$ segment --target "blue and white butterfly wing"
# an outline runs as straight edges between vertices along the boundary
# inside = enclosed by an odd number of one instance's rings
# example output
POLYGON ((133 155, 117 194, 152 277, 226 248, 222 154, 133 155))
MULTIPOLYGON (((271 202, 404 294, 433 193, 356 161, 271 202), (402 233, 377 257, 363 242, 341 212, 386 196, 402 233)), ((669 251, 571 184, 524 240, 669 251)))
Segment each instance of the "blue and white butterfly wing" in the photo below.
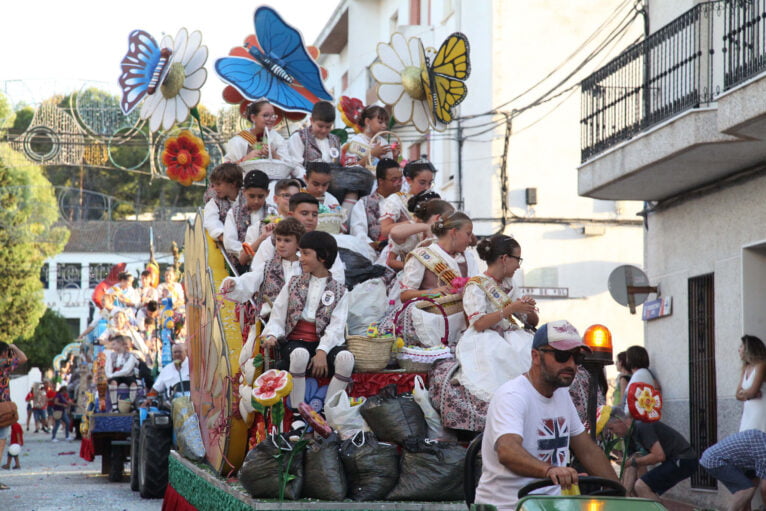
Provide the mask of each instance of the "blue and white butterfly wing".
POLYGON ((220 78, 228 84, 234 87, 248 100, 253 101, 262 97, 267 97, 273 86, 273 82, 277 81, 275 76, 257 62, 249 58, 228 56, 216 60, 215 65, 215 69, 220 78))
POLYGON ((121 63, 122 72, 118 81, 123 93, 120 102, 121 109, 125 115, 129 114, 145 96, 155 68, 160 58, 161 49, 154 38, 148 33, 142 30, 133 30, 129 36, 128 51, 121 63))
POLYGON ((302 37, 298 31, 286 23, 276 11, 269 7, 261 6, 255 12, 254 21, 256 36, 266 56, 273 60, 285 69, 296 81, 319 99, 330 101, 333 99, 324 86, 319 67, 308 53, 303 43, 302 37))

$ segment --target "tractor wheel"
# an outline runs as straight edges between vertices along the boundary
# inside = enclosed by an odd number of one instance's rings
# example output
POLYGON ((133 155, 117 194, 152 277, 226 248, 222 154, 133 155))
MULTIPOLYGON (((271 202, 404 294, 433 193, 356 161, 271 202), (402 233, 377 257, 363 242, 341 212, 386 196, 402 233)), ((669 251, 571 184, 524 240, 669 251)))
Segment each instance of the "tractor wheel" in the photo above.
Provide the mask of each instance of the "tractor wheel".
POLYGON ((145 498, 163 498, 168 481, 168 459, 172 441, 172 428, 153 426, 150 421, 145 421, 141 428, 139 443, 139 465, 138 476, 140 497, 145 498))

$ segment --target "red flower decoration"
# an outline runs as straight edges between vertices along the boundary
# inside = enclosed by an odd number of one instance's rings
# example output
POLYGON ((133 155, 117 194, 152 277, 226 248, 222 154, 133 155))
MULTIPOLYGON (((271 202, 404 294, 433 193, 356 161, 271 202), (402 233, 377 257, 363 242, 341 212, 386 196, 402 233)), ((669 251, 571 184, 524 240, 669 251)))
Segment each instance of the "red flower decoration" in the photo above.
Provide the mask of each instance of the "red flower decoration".
POLYGON ((337 107, 341 114, 341 118, 346 125, 351 128, 357 133, 361 132, 362 128, 360 124, 362 111, 364 110, 364 105, 361 100, 347 96, 342 96, 337 107))
POLYGON ((457 294, 462 292, 465 286, 469 279, 470 278, 464 277, 454 277, 450 283, 451 287, 450 292, 453 294, 457 294))
POLYGON ((193 182, 203 180, 206 176, 206 169, 210 162, 210 158, 201 139, 193 135, 188 131, 183 131, 176 137, 170 137, 165 143, 165 148, 162 154, 162 162, 167 168, 167 174, 169 178, 185 186, 190 186, 193 182))
POLYGON ((655 422, 661 419, 662 400, 660 392, 651 385, 643 382, 636 382, 628 386, 627 393, 627 400, 629 412, 634 419, 644 422, 655 422))
POLYGON ((302 401, 298 406, 298 410, 302 418, 320 435, 324 438, 329 437, 333 431, 325 419, 308 404, 302 401))

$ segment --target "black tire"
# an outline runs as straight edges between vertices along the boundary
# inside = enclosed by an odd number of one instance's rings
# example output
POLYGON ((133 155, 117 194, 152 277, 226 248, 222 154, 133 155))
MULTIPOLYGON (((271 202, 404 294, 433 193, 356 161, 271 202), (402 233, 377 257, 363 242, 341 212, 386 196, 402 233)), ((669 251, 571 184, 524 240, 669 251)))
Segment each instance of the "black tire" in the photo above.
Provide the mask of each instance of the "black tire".
POLYGON ((140 455, 140 447, 139 443, 140 435, 140 418, 138 412, 134 414, 131 432, 130 470, 130 486, 132 491, 139 491, 139 483, 138 476, 139 466, 138 462, 140 455))
POLYGON ((103 445, 101 457, 101 474, 105 475, 109 474, 111 465, 111 442, 108 440, 104 440, 103 445))
POLYGON ((139 466, 138 475, 140 496, 147 499, 163 497, 168 481, 168 458, 172 441, 172 429, 167 427, 154 427, 148 419, 141 427, 139 443, 139 466))
POLYGON ((121 446, 111 446, 109 460, 110 458, 110 465, 108 479, 111 482, 122 482, 124 474, 124 469, 125 457, 124 448, 121 446))

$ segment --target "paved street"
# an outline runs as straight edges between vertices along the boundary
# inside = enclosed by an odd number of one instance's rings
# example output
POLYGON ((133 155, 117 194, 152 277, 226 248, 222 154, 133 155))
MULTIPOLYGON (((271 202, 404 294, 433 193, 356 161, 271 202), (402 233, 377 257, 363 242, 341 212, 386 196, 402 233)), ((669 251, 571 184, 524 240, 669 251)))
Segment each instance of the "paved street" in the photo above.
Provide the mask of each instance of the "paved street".
MULTIPOLYGON (((0 481, 10 486, 10 490, 0 491, 0 511, 72 511, 93 510, 116 511, 157 511, 161 509, 161 500, 142 500, 137 493, 130 490, 126 472, 126 482, 110 483, 105 475, 100 474, 100 456, 90 463, 79 457, 80 442, 60 441, 52 444, 50 434, 25 432, 23 452, 20 458, 21 470, 0 470, 0 481)), ((2 465, 7 460, 3 455, 2 465)))

